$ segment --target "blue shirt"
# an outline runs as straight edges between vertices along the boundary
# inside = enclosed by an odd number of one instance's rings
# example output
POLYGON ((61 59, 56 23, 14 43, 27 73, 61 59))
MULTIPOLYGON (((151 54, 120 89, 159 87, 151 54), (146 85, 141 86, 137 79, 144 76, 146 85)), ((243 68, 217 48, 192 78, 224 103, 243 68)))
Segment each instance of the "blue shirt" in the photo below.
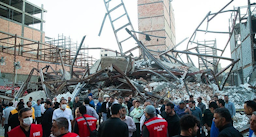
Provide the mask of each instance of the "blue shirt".
POLYGON ((211 126, 210 135, 210 137, 218 137, 219 133, 219 130, 215 125, 214 119, 211 126))
POLYGON ((37 105, 34 105, 33 107, 35 110, 35 117, 41 117, 41 104, 39 105, 35 104, 37 105))
POLYGON ((230 113, 232 118, 233 118, 234 115, 235 117, 236 111, 234 104, 231 102, 225 102, 225 108, 227 108, 228 109, 230 113))
POLYGON ((88 103, 90 104, 94 107, 92 108, 95 108, 95 104, 93 100, 92 100, 88 103))
POLYGON ((178 105, 174 107, 174 109, 176 113, 179 117, 181 117, 186 114, 187 114, 189 113, 185 113, 185 108, 181 109, 180 110, 179 105, 178 105))
POLYGON ((102 106, 101 102, 98 102, 96 108, 96 112, 99 113, 100 113, 101 107, 102 106))
POLYGON ((201 123, 202 117, 202 113, 200 108, 196 107, 193 109, 191 109, 192 115, 195 116, 201 123))
POLYGON ((253 132, 254 133, 252 129, 249 129, 249 137, 252 137, 253 132))

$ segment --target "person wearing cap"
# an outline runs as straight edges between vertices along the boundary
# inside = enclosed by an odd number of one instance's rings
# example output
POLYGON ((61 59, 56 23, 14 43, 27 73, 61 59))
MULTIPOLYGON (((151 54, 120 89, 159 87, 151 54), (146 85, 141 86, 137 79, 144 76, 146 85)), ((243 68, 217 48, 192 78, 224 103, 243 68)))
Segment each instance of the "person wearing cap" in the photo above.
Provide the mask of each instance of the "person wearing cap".
POLYGON ((156 117, 156 114, 155 107, 151 105, 148 105, 145 109, 145 115, 147 120, 144 123, 142 130, 142 137, 167 137, 168 135, 168 124, 165 119, 156 117))
POLYGON ((107 120, 107 117, 108 109, 110 105, 109 99, 109 95, 105 95, 103 96, 104 98, 104 102, 102 103, 101 110, 102 115, 103 119, 103 122, 107 120))
POLYGON ((228 95, 224 95, 225 107, 226 108, 228 109, 230 113, 232 118, 235 116, 236 112, 236 111, 235 107, 233 103, 229 101, 229 99, 228 95))
POLYGON ((188 107, 187 109, 185 103, 182 99, 182 102, 181 100, 178 106, 177 104, 174 108, 174 109, 176 113, 180 118, 186 114, 190 113, 190 109, 188 107))
POLYGON ((137 100, 135 103, 135 108, 131 111, 130 115, 133 119, 134 122, 136 126, 136 133, 135 131, 133 137, 140 137, 140 119, 143 114, 143 110, 138 106, 140 106, 140 102, 137 100))

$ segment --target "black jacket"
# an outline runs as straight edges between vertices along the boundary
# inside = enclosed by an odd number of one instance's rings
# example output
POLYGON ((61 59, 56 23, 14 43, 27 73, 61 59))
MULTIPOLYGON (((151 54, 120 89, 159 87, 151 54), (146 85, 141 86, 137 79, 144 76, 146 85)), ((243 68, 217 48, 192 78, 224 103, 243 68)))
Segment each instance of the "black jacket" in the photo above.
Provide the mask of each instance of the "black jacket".
POLYGON ((79 100, 78 102, 74 102, 73 105, 74 111, 75 113, 76 108, 81 106, 82 104, 79 100))
POLYGON ((45 137, 49 137, 51 132, 52 122, 53 110, 52 108, 48 108, 45 112, 43 116, 42 115, 42 120, 41 122, 43 130, 43 136, 45 137))
POLYGON ((102 106, 101 107, 101 112, 107 113, 107 111, 106 106, 107 102, 103 102, 102 106))
POLYGON ((237 130, 233 127, 231 123, 227 124, 219 130, 220 132, 218 137, 243 137, 238 130, 237 130))
POLYGON ((211 127, 213 118, 213 113, 210 113, 212 112, 208 109, 207 108, 204 112, 204 117, 202 119, 202 123, 203 125, 206 124, 209 126, 207 127, 211 127))
POLYGON ((179 123, 180 118, 175 114, 174 116, 169 116, 164 110, 161 114, 163 118, 167 121, 168 125, 168 131, 169 137, 177 135, 181 134, 180 133, 180 121, 179 123))
POLYGON ((128 127, 126 123, 120 120, 120 118, 111 118, 113 117, 110 118, 101 124, 99 128, 98 133, 99 134, 98 137, 127 137, 129 136, 128 127))
POLYGON ((20 125, 20 123, 18 117, 18 113, 17 113, 13 115, 12 116, 11 111, 9 117, 8 121, 8 125, 11 126, 11 130, 12 129, 20 125))

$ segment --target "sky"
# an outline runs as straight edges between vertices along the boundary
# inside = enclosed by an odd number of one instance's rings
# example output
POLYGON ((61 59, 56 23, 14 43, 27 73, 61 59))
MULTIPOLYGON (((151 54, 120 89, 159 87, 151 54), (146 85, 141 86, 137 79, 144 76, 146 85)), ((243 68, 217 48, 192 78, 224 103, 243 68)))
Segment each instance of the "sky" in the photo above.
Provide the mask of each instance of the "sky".
MULTIPOLYGON (((105 15, 106 11, 103 0, 76 0, 72 1, 64 0, 27 0, 39 6, 42 4, 47 11, 44 15, 44 21, 45 19, 44 27, 45 35, 56 39, 60 33, 66 36, 70 36, 73 41, 79 43, 85 34, 86 38, 84 44, 90 47, 103 47, 119 51, 109 19, 106 19, 100 38, 98 35, 104 15, 105 15)), ((190 37, 196 28, 209 11, 213 13, 217 12, 228 3, 231 1, 229 0, 173 0, 172 5, 174 9, 176 34, 176 42, 178 43, 187 37, 190 37)), ((223 31, 228 31, 229 19, 232 13, 217 15, 208 25, 208 30, 223 31)), ((137 0, 123 0, 132 23, 135 30, 138 31, 137 0)), ((228 39, 228 34, 212 35, 201 33, 197 35, 196 40, 201 41, 205 39, 210 40, 217 39, 217 48, 223 49, 228 39)), ((247 0, 235 0, 224 10, 230 10, 238 6, 247 6, 247 0)), ((100 59, 100 50, 90 50, 89 55, 100 59)), ((177 48, 179 50, 185 50, 187 45, 188 39, 177 48)), ((223 56, 230 57, 230 51, 229 46, 223 56)), ((204 23, 201 28, 206 30, 206 23, 204 23)), ((228 64, 224 61, 222 66, 228 64)), ((256 2, 256 0, 251 0, 251 3, 256 2)), ((135 46, 135 42, 130 44, 135 46)), ((130 48, 130 45, 124 48, 130 48)), ((193 45, 189 46, 193 48, 193 45)))

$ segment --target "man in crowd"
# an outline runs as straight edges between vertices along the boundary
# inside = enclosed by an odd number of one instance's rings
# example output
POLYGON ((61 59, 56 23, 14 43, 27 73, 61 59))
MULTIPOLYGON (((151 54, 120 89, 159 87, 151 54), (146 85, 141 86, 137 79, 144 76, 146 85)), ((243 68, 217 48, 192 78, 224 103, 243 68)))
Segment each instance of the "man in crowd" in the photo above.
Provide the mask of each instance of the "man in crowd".
POLYGON ((104 97, 104 93, 101 86, 100 88, 99 86, 98 91, 98 96, 99 98, 103 98, 104 97))
MULTIPOLYGON (((124 102, 124 98, 123 97, 119 97, 118 102, 119 104, 126 108, 127 113, 128 111, 128 108, 126 104, 124 102)), ((127 115, 128 115, 129 114, 127 114, 127 115)))
POLYGON ((56 137, 78 137, 80 136, 75 133, 70 133, 69 131, 70 123, 69 125, 69 120, 68 120, 64 117, 58 117, 60 118, 56 118, 53 122, 51 130, 53 135, 56 137))
POLYGON ((234 128, 231 123, 232 121, 230 113, 228 109, 224 108, 217 108, 214 113, 214 121, 216 126, 219 130, 220 132, 218 137, 242 137, 242 136, 239 131, 234 128))
POLYGON ((73 119, 72 111, 68 108, 67 107, 67 101, 66 99, 62 99, 60 102, 60 108, 59 108, 55 110, 54 110, 52 118, 53 121, 57 119, 58 118, 63 117, 67 119, 69 124, 68 129, 69 132, 71 132, 71 123, 73 119))
POLYGON ((162 118, 160 118, 156 117, 156 114, 154 106, 150 105, 148 105, 145 109, 145 115, 147 119, 144 124, 143 126, 142 133, 142 137, 167 137, 168 135, 168 128, 167 130, 168 123, 162 118))
POLYGON ((216 103, 217 103, 218 99, 218 96, 216 95, 215 94, 213 98, 216 103))
POLYGON ((102 98, 98 98, 98 102, 96 106, 96 111, 99 117, 99 122, 101 122, 102 112, 101 113, 102 102, 102 98))
POLYGON ((167 121, 168 125, 168 131, 169 137, 176 136, 174 135, 179 135, 180 133, 180 123, 179 121, 180 119, 176 114, 174 110, 174 104, 172 103, 167 103, 165 107, 165 112, 164 110, 161 114, 163 118, 167 121))
POLYGON ((220 108, 224 108, 225 106, 225 101, 223 99, 219 99, 217 102, 218 107, 220 108))
POLYGON ((225 108, 227 108, 228 109, 230 113, 232 118, 235 116, 236 112, 236 111, 235 107, 233 103, 229 101, 229 99, 228 95, 226 95, 224 96, 225 104, 225 108))
POLYGON ((31 97, 29 97, 29 100, 32 104, 32 106, 37 104, 35 103, 37 102, 33 101, 33 98, 31 97))
POLYGON ((7 137, 8 127, 9 129, 8 120, 9 116, 11 111, 15 109, 15 108, 11 106, 13 106, 13 102, 9 102, 8 106, 3 110, 3 115, 2 126, 4 126, 5 132, 4 136, 7 137))
POLYGON ((46 111, 45 111, 43 116, 42 117, 42 122, 41 122, 43 130, 43 137, 49 137, 51 132, 52 122, 53 111, 54 111, 52 108, 52 104, 48 99, 45 103, 44 108, 45 106, 46 111))
POLYGON ((102 115, 103 119, 103 122, 107 120, 108 107, 109 108, 110 107, 109 96, 108 95, 104 95, 104 102, 102 103, 101 110, 102 115))
MULTIPOLYGON (((125 97, 125 104, 127 105, 128 109, 129 111, 130 109, 133 105, 131 101, 130 103, 129 97, 125 97)), ((128 114, 130 113, 128 112, 127 112, 128 114)))
POLYGON ((256 137, 256 114, 255 110, 252 114, 252 115, 250 119, 250 128, 253 132, 251 136, 252 137, 256 137))
MULTIPOLYGON (((213 119, 211 128, 210 132, 210 136, 213 137, 218 137, 219 135, 219 130, 216 125, 214 120, 213 119)), ((225 108, 225 103, 223 99, 219 99, 217 102, 218 107, 221 108, 225 108)), ((214 111, 211 109, 210 109, 213 114, 215 111, 214 109, 214 111)))
POLYGON ((72 114, 76 114, 75 113, 76 108, 80 107, 82 104, 79 100, 79 97, 77 96, 76 95, 75 100, 73 104, 74 112, 73 110, 74 113, 72 114))
POLYGON ((82 105, 82 106, 79 107, 79 112, 81 116, 75 119, 74 128, 74 133, 78 134, 81 137, 88 137, 90 136, 90 132, 89 129, 90 128, 91 132, 92 131, 96 130, 97 120, 96 118, 87 114, 86 113, 86 107, 82 105), (87 127, 89 126, 89 128, 87 127))
POLYGON ((183 116, 180 120, 180 125, 181 131, 180 135, 173 136, 176 137, 195 137, 197 135, 198 129, 199 131, 198 124, 200 123, 197 119, 197 118, 192 115, 187 115, 183 116))
MULTIPOLYGON (((10 128, 13 129, 18 126, 20 125, 19 117, 18 113, 13 114, 11 113, 10 113, 8 121, 8 125, 12 127, 10 128)), ((16 109, 17 111, 18 112, 25 107, 23 106, 25 105, 21 104, 19 105, 18 105, 16 109)))
POLYGON ((8 137, 38 137, 42 137, 43 133, 42 130, 42 126, 40 124, 34 125, 36 124, 32 124, 33 120, 32 116, 32 112, 30 108, 24 108, 20 110, 18 114, 18 117, 20 125, 13 129, 9 132, 8 133, 8 137))
POLYGON ((112 97, 110 97, 108 109, 107 116, 107 118, 110 118, 111 116, 110 111, 111 113, 111 106, 115 103, 115 99, 112 95, 112 97))
MULTIPOLYGON (((212 126, 216 126, 214 125, 212 125, 213 118, 213 114, 215 110, 216 109, 218 108, 217 103, 213 102, 212 101, 209 105, 209 109, 207 109, 204 111, 204 115, 202 119, 202 125, 206 127, 204 128, 206 128, 208 132, 206 133, 208 133, 207 137, 210 137, 210 133, 211 129, 212 126)), ((213 132, 215 132, 214 130, 213 132)))
MULTIPOLYGON (((249 120, 252 115, 255 110, 256 112, 256 103, 254 101, 250 100, 248 102, 247 100, 244 104, 244 110, 245 114, 249 117, 249 120)), ((250 128, 249 130, 249 137, 251 137, 253 133, 253 132, 250 128)))
POLYGON ((57 109, 58 109, 60 104, 57 100, 56 96, 54 99, 54 107, 52 108, 57 109))
POLYGON ((174 108, 174 109, 176 113, 180 118, 184 115, 189 113, 190 111, 190 110, 188 107, 187 109, 184 101, 180 101, 179 105, 176 105, 174 108))
POLYGON ((89 105, 95 109, 95 104, 93 99, 92 96, 88 96, 89 100, 89 105))
MULTIPOLYGON (((196 107, 195 105, 195 101, 189 101, 190 113, 191 111, 190 115, 191 114, 197 118, 200 123, 202 120, 202 113, 200 109, 201 108, 196 107)), ((200 131, 198 131, 197 136, 198 137, 202 136, 199 134, 201 134, 200 131)), ((201 128, 201 124, 198 124, 199 130, 201 128)))
POLYGON ((33 123, 35 122, 35 110, 32 106, 32 102, 30 101, 27 102, 27 107, 31 109, 32 113, 33 123))
POLYGON ((41 122, 41 101, 39 98, 37 101, 37 104, 32 107, 35 109, 35 116, 37 124, 40 124, 41 122))
POLYGON ((130 113, 135 107, 135 104, 137 100, 133 100, 132 103, 132 105, 130 109, 129 110, 130 113))
POLYGON ((194 96, 192 95, 189 96, 189 101, 194 101, 194 96))
POLYGON ((161 112, 165 111, 165 105, 171 101, 167 98, 165 98, 163 104, 160 109, 160 113, 161 112))
POLYGON ((99 119, 99 115, 97 114, 96 110, 89 105, 90 101, 90 99, 89 98, 85 98, 84 101, 84 102, 86 109, 86 114, 87 114, 96 118, 97 119, 99 119))
POLYGON ((136 128, 136 133, 135 131, 133 137, 140 137, 140 119, 143 114, 143 111, 140 107, 140 103, 141 102, 137 101, 135 103, 135 108, 131 111, 130 115, 133 119, 134 124, 135 122, 136 128))
POLYGON ((133 136, 133 132, 136 131, 136 126, 133 120, 130 116, 127 116, 127 111, 125 107, 122 107, 121 116, 121 120, 127 124, 129 132, 129 137, 132 137, 133 136))
POLYGON ((71 97, 68 97, 68 105, 72 111, 73 106, 73 102, 71 101, 71 97))
POLYGON ((119 104, 113 104, 111 107, 111 114, 112 112, 111 118, 110 118, 101 124, 99 128, 99 137, 127 137, 129 136, 128 127, 126 123, 122 121, 121 122, 120 116, 122 112, 121 113, 122 106, 119 104))
POLYGON ((197 107, 200 108, 202 113, 204 113, 204 112, 206 109, 206 107, 204 103, 202 103, 202 98, 200 97, 197 98, 198 103, 197 107))

